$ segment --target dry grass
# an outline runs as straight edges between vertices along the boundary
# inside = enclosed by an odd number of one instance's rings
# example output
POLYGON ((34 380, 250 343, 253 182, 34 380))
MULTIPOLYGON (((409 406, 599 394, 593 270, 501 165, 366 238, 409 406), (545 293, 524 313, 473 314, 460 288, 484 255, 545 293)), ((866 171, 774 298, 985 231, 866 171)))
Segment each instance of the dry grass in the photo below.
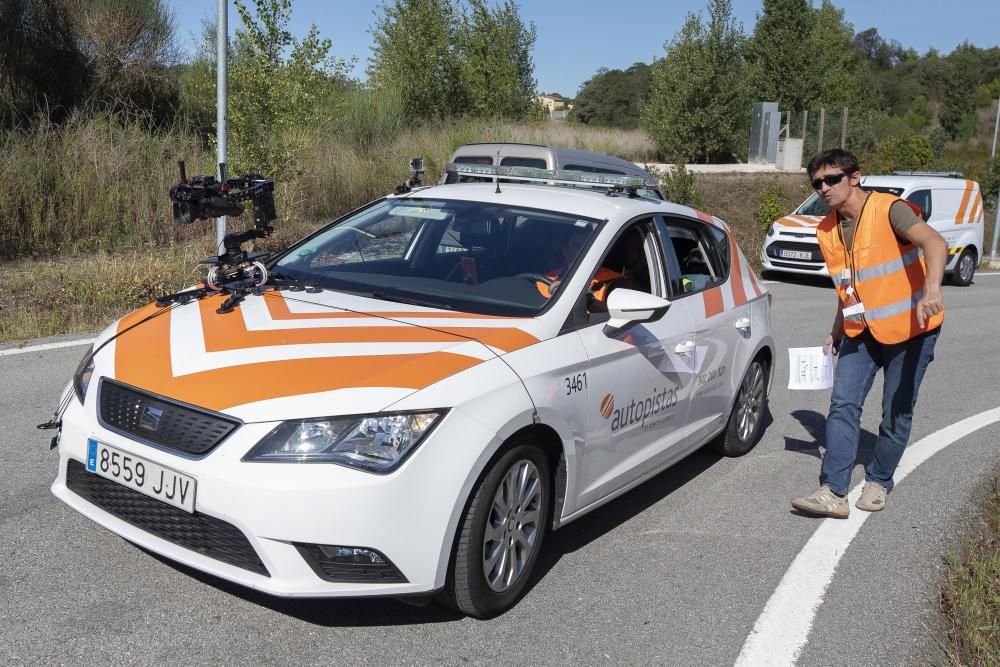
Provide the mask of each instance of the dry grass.
POLYGON ((950 641, 948 660, 951 665, 1000 665, 1000 476, 994 476, 991 489, 971 536, 961 550, 961 554, 948 553, 945 558, 949 568, 942 590, 942 605, 950 641))

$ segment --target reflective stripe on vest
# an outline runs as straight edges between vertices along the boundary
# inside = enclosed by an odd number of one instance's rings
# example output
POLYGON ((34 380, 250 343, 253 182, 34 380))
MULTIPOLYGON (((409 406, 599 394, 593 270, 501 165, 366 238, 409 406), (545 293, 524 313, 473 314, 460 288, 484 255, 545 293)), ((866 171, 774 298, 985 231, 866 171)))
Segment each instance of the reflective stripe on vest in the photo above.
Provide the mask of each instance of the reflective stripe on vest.
POLYGON ((889 220, 889 209, 899 198, 885 193, 871 192, 862 208, 850 249, 845 247, 835 212, 831 212, 817 227, 817 239, 843 305, 848 305, 853 299, 847 292, 847 285, 840 285, 840 275, 850 275, 854 294, 864 305, 865 312, 844 318, 844 331, 849 337, 857 336, 867 329, 876 340, 889 344, 902 342, 940 325, 943 320, 943 312, 928 318, 924 328, 920 327, 917 317, 916 306, 922 297, 926 272, 924 260, 920 249, 897 238, 889 220))

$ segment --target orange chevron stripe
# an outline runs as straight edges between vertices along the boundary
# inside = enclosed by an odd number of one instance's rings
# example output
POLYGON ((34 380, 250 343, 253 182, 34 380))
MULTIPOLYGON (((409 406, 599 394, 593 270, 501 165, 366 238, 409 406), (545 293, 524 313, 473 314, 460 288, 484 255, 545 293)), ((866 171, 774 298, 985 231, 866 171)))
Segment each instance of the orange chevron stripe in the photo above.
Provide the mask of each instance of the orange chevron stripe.
MULTIPOLYGON (((219 410, 257 401, 347 388, 377 386, 419 389, 481 362, 477 359, 445 352, 416 355, 389 355, 358 357, 301 359, 246 364, 174 377, 170 357, 170 320, 172 315, 168 312, 145 323, 142 328, 116 339, 115 377, 119 380, 158 394, 210 409, 219 410)), ((118 327, 119 332, 156 309, 151 305, 124 318, 118 327)), ((242 319, 237 316, 227 315, 215 319, 242 319)))
MULTIPOLYGON (((436 327, 432 329, 399 323, 399 326, 292 329, 281 330, 281 334, 288 334, 290 339, 261 337, 261 340, 278 340, 279 342, 263 342, 258 344, 267 345, 295 344, 300 343, 333 342, 437 342, 453 340, 457 337, 477 340, 487 345, 509 352, 537 343, 540 339, 516 327, 436 327), (304 332, 300 334, 292 334, 288 332, 304 332)), ((265 300, 269 312, 275 320, 304 319, 295 316, 306 314, 291 313, 284 298, 268 296, 265 300)), ((220 319, 209 314, 202 308, 202 322, 220 319)), ((339 316, 345 313, 332 312, 317 315, 339 316)), ((424 317, 408 312, 398 316, 415 317, 424 317)), ((457 315, 451 313, 450 318, 465 318, 465 313, 457 315)), ((279 333, 275 332, 249 332, 250 334, 279 333)), ((373 313, 389 317, 388 313, 373 313)), ((240 345, 236 347, 248 347, 253 345, 240 345)), ((244 326, 240 317, 239 325, 244 326)))
POLYGON ((805 227, 806 225, 801 222, 801 221, 788 216, 786 216, 778 220, 782 224, 788 226, 794 226, 805 227))
POLYGON ((792 217, 799 222, 802 226, 807 227, 814 227, 818 226, 818 221, 814 221, 807 218, 796 216, 788 216, 792 217))
POLYGON ((714 221, 713 217, 708 214, 696 209, 694 209, 697 218, 703 222, 715 225, 715 221, 714 221))
POLYGON ((704 300, 705 317, 709 318, 724 311, 724 305, 721 287, 718 286, 703 292, 704 300))
POLYGON ((981 209, 983 202, 981 192, 977 192, 975 201, 971 212, 968 221, 969 224, 975 224, 980 214, 981 209))
POLYGON ((966 188, 957 214, 955 218, 955 224, 963 224, 967 207, 969 203, 973 188, 973 181, 966 181, 966 188))

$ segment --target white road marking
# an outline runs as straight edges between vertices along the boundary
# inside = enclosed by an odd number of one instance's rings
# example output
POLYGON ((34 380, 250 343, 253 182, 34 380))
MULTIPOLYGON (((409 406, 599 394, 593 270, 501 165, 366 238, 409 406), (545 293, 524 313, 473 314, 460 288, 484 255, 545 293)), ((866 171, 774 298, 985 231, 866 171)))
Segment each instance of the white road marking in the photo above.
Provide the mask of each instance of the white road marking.
MULTIPOLYGON (((796 557, 775 590, 746 640, 736 663, 737 667, 767 665, 794 665, 807 641, 815 616, 842 556, 871 513, 853 508, 849 519, 825 519, 796 557)), ((931 456, 964 437, 1000 420, 1000 407, 969 417, 933 433, 907 448, 896 471, 895 480, 897 485, 912 471, 931 456)), ((859 484, 848 494, 851 505, 860 497, 863 484, 859 484)))
POLYGON ((30 346, 0 349, 0 356, 14 355, 39 351, 63 348, 86 345, 93 343, 95 339, 91 338, 53 343, 36 345, 30 346))
POLYGON ((974 277, 985 276, 995 276, 1000 275, 1000 272, 977 272, 974 277))

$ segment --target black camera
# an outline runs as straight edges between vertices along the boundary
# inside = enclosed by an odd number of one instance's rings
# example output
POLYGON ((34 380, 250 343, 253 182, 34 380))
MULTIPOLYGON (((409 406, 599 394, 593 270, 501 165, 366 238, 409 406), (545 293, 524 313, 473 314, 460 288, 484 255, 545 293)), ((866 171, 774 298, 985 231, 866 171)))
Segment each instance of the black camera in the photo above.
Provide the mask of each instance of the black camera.
POLYGON ((197 220, 241 215, 245 209, 243 202, 250 201, 254 210, 255 224, 258 230, 270 229, 270 223, 276 219, 276 214, 273 195, 274 185, 273 181, 259 174, 251 174, 228 180, 225 175, 225 163, 220 164, 221 182, 212 176, 195 176, 188 181, 183 160, 179 162, 181 180, 170 189, 174 222, 181 224, 189 224, 197 220))

